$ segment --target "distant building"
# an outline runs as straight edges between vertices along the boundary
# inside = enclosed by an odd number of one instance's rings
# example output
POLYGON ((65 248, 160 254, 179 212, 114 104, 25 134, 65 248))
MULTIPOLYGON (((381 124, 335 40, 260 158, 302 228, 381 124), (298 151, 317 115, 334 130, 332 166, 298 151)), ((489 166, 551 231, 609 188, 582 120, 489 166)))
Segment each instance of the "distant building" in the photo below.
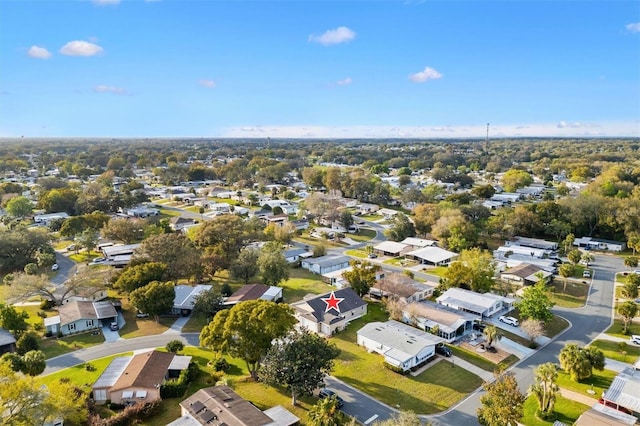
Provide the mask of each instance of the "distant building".
POLYGON ((576 238, 573 245, 587 250, 598 250, 614 252, 619 252, 625 250, 625 243, 623 242, 601 239, 589 237, 583 237, 579 238, 576 238))
POLYGON ((534 285, 542 278, 545 283, 549 282, 553 275, 553 274, 542 269, 535 265, 523 263, 501 273, 501 279, 506 282, 523 286, 526 285, 534 285))
POLYGON ((322 275, 323 274, 334 271, 347 268, 350 263, 350 257, 339 255, 327 255, 316 258, 303 259, 301 264, 302 268, 306 269, 313 273, 322 275))
POLYGON ((248 285, 244 285, 230 296, 225 299, 224 305, 234 305, 241 302, 252 300, 264 300, 276 302, 279 302, 283 300, 283 288, 275 286, 269 286, 262 284, 252 284, 248 285))

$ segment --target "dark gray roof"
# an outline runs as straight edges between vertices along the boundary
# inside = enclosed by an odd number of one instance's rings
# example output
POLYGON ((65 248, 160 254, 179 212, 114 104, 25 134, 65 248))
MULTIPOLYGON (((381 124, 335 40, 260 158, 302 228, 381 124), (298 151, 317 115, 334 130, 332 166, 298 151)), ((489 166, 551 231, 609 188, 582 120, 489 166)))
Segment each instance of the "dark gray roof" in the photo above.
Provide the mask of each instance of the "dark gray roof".
POLYGON ((12 344, 16 343, 16 340, 14 336, 8 331, 4 329, 0 328, 0 346, 3 346, 12 344))
MULTIPOLYGON (((305 301, 313 310, 312 315, 320 322, 331 323, 340 319, 339 315, 333 309, 325 313, 327 303, 321 299, 330 297, 330 292, 305 301)), ((341 313, 345 313, 367 304, 350 288, 344 288, 334 292, 336 298, 344 298, 338 305, 341 313)))

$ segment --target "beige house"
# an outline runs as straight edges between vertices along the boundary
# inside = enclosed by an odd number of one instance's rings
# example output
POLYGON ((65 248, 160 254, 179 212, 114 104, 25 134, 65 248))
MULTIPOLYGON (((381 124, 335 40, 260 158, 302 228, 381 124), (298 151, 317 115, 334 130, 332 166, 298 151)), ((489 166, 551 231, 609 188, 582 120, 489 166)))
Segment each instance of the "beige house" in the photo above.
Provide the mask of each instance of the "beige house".
POLYGON ((374 297, 392 297, 397 299, 406 303, 417 302, 424 300, 432 296, 437 284, 428 282, 424 283, 415 280, 403 274, 397 273, 387 273, 384 277, 375 283, 368 293, 374 297))

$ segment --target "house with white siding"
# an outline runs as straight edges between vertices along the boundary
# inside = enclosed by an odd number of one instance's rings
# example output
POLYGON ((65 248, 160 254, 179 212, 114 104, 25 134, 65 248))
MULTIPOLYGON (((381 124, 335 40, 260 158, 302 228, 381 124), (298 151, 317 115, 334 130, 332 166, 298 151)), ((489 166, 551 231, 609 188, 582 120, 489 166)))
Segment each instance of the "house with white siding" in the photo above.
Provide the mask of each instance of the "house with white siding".
POLYGON ((366 315, 367 311, 367 303, 362 300, 351 288, 344 288, 333 292, 320 295, 311 294, 307 296, 302 300, 291 304, 299 327, 305 327, 315 333, 326 336, 330 336, 337 331, 343 330, 347 325, 351 321, 366 315), (334 309, 327 310, 328 304, 323 299, 328 299, 332 293, 337 298, 342 300, 338 303, 339 313, 334 309))
POLYGON ((94 330, 117 320, 117 313, 112 302, 108 301, 90 302, 92 301, 72 301, 59 307, 57 316, 45 318, 44 321, 45 329, 48 334, 55 335, 59 332, 63 335, 69 335, 86 331, 94 330))
POLYGON ((301 263, 302 268, 306 269, 313 273, 321 275, 330 272, 347 268, 349 265, 351 260, 348 256, 338 255, 327 255, 322 257, 303 259, 301 263))
POLYGON ((505 309, 511 309, 515 301, 514 299, 505 297, 490 293, 479 293, 459 288, 450 288, 436 299, 437 303, 465 312, 468 312, 482 317, 489 317, 505 309))

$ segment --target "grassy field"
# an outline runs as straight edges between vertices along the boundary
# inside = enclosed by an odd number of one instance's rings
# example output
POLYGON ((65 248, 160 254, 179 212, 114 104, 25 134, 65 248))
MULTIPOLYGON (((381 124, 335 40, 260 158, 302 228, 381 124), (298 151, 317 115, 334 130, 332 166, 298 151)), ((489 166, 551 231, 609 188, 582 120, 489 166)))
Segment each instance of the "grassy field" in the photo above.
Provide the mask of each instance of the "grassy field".
MULTIPOLYGON (((558 395, 555 403, 554 410, 556 414, 556 419, 561 422, 568 425, 573 424, 581 414, 591 407, 563 397, 558 395)), ((538 408, 538 404, 535 396, 530 395, 525 402, 524 407, 524 416, 520 423, 529 426, 542 426, 553 425, 553 421, 549 422, 541 420, 536 417, 536 412, 538 408)))
POLYGON ((468 371, 445 362, 438 362, 416 377, 397 374, 383 367, 383 357, 375 353, 370 353, 356 344, 356 331, 366 323, 373 321, 386 321, 388 317, 381 305, 370 303, 367 316, 352 322, 345 331, 339 333, 330 340, 341 349, 341 354, 336 361, 333 375, 377 399, 395 407, 424 414, 439 412, 447 408, 481 385, 482 380, 468 371), (363 372, 367 372, 365 381, 363 379, 363 372))
POLYGON ((49 375, 37 377, 38 382, 44 385, 48 385, 60 379, 64 378, 70 380, 72 383, 88 392, 93 384, 99 377, 109 364, 114 357, 131 355, 133 352, 128 352, 94 360, 89 363, 96 369, 92 371, 87 370, 85 367, 87 363, 80 364, 76 366, 65 369, 49 375))
POLYGON ((640 334, 640 323, 637 319, 631 322, 629 326, 629 333, 624 335, 623 330, 623 321, 620 319, 615 319, 613 324, 610 328, 606 330, 606 334, 617 337, 625 339, 629 339, 630 335, 635 334, 640 334))
POLYGON ((47 359, 78 350, 104 343, 104 337, 101 332, 95 335, 91 332, 58 338, 50 338, 39 340, 40 349, 44 352, 47 359))
POLYGON ((606 370, 600 371, 594 370, 591 378, 586 379, 581 382, 576 382, 572 380, 568 374, 561 370, 558 373, 557 386, 564 388, 569 389, 592 398, 596 401, 601 396, 604 391, 608 389, 611 383, 617 374, 615 371, 604 369, 606 370), (592 389, 596 392, 592 395, 587 391, 592 389))
POLYGON ((329 285, 322 282, 319 275, 316 275, 302 268, 295 268, 290 270, 290 279, 280 285, 283 289, 283 294, 285 302, 290 303, 300 300, 307 294, 311 293, 318 294, 329 292, 334 288, 329 285))
POLYGON ((183 328, 181 332, 190 333, 200 333, 203 327, 208 324, 207 318, 203 316, 193 314, 183 328))
POLYGON ((592 342, 590 346, 594 346, 603 351, 605 357, 622 362, 633 363, 637 360, 640 355, 640 346, 635 345, 624 342, 615 342, 604 340, 597 340, 592 342))
POLYGON ((556 336, 569 327, 568 321, 561 317, 554 315, 551 321, 545 325, 545 330, 544 335, 551 338, 556 336))
POLYGON ((551 301, 555 303, 557 306, 569 308, 577 308, 585 305, 589 289, 589 285, 580 283, 568 282, 565 289, 565 281, 553 280, 549 286, 550 290, 548 294, 551 301))
POLYGON ((360 242, 364 242, 369 241, 375 237, 377 232, 371 229, 359 229, 361 230, 357 233, 353 234, 350 233, 345 235, 348 237, 356 241, 360 242))

